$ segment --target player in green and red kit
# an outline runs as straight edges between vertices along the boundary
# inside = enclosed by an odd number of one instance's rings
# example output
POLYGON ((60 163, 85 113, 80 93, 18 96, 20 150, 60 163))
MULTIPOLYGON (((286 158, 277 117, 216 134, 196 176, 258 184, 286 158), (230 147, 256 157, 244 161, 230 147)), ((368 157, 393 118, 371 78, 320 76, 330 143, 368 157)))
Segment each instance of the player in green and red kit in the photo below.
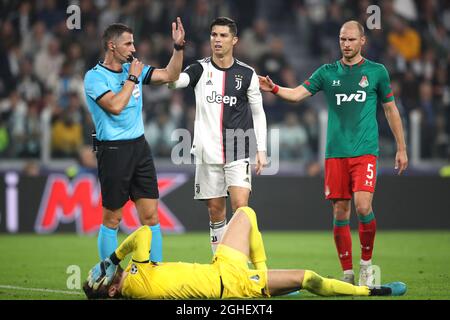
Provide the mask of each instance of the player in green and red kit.
POLYGON ((343 58, 331 64, 322 65, 307 81, 295 88, 286 88, 275 85, 269 77, 259 77, 261 90, 273 93, 287 101, 298 102, 323 90, 328 104, 328 117, 327 140, 325 160, 325 196, 332 201, 334 220, 334 239, 344 275, 343 280, 354 284, 354 275, 352 261, 352 244, 349 223, 351 208, 351 200, 353 195, 356 210, 359 220, 359 235, 361 246, 359 285, 373 285, 374 278, 371 261, 376 230, 376 222, 372 208, 372 201, 376 182, 378 149, 378 127, 376 117, 377 101, 382 103, 387 120, 396 140, 397 148, 395 167, 400 175, 407 167, 408 161, 401 119, 397 108, 386 68, 381 64, 370 61, 362 57, 361 49, 365 43, 364 27, 356 21, 348 21, 341 27, 339 39, 343 58))

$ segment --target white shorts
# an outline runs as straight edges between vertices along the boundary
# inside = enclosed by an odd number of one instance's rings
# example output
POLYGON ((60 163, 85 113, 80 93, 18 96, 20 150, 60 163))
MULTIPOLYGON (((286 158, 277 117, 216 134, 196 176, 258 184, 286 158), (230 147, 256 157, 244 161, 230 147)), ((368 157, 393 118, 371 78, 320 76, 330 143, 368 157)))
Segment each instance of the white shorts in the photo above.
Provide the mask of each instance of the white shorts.
POLYGON ((250 160, 247 158, 234 161, 224 165, 222 164, 208 164, 204 163, 196 165, 194 195, 194 199, 201 200, 224 197, 228 196, 227 190, 231 186, 243 187, 251 190, 251 169, 250 160))

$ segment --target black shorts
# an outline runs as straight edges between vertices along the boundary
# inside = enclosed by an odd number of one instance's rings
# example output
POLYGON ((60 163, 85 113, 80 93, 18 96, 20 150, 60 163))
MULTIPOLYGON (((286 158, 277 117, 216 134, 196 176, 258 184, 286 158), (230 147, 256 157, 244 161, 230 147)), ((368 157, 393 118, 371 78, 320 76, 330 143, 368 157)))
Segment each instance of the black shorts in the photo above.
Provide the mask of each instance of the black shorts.
POLYGON ((140 198, 158 199, 159 195, 156 172, 153 159, 149 145, 143 136, 132 140, 108 141, 99 141, 97 150, 98 176, 100 181, 102 198, 102 206, 110 210, 115 210, 121 208, 130 199, 134 201, 140 198))

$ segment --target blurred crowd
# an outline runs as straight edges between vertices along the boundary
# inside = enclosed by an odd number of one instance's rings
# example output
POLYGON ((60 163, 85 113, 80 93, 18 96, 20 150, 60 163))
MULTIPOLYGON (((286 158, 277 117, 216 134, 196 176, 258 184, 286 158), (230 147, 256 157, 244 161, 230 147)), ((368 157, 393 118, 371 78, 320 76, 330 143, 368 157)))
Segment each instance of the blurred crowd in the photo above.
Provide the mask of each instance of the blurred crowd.
MULTIPOLYGON (((210 55, 209 38, 209 24, 216 16, 229 16, 237 21, 239 42, 235 52, 237 58, 254 67, 259 75, 269 75, 279 85, 294 87, 301 83, 322 63, 329 63, 340 58, 338 35, 341 24, 348 19, 357 19, 364 24, 370 15, 365 11, 369 5, 376 4, 381 8, 381 30, 366 30, 368 42, 363 54, 367 58, 385 64, 390 73, 395 96, 408 135, 411 111, 416 110, 421 114, 421 157, 426 158, 447 158, 449 153, 450 120, 450 1, 393 0, 373 1, 339 0, 294 0, 278 1, 256 0, 243 1, 209 0, 91 0, 69 1, 44 0, 40 1, 3 1, 0 5, 0 158, 40 158, 43 148, 42 141, 49 141, 52 158, 76 158, 89 142, 93 124, 86 107, 83 89, 84 73, 103 58, 101 35, 106 26, 115 22, 122 22, 133 28, 138 58, 151 65, 164 68, 172 55, 171 23, 177 15, 182 18, 187 35, 184 65, 210 55), (81 28, 70 30, 65 22, 71 14, 65 12, 70 4, 79 5, 81 16, 81 28), (43 140, 41 136, 49 131, 49 140, 43 140)), ((309 100, 298 107, 285 103, 270 94, 264 94, 264 104, 269 128, 279 129, 281 159, 302 161, 312 163, 317 160, 319 132, 318 113, 326 107, 323 100, 309 100)), ((195 102, 192 90, 171 91, 165 86, 144 86, 145 134, 156 157, 170 157, 172 147, 178 142, 170 138, 175 128, 185 128, 192 132, 195 113, 195 102)), ((382 155, 391 157, 395 152, 395 142, 380 108, 380 136, 382 155)))

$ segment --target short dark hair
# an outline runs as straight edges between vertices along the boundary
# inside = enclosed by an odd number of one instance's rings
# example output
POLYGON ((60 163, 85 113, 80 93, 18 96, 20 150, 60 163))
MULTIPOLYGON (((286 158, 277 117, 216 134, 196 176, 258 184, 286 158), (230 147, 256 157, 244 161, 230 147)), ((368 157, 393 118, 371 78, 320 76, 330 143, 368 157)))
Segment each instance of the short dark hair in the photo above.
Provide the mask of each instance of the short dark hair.
MULTIPOLYGON (((120 281, 122 276, 123 270, 120 265, 119 265, 115 275, 114 275, 113 279, 110 284, 106 285, 102 285, 98 288, 95 290, 91 287, 89 285, 87 280, 83 284, 83 290, 89 300, 94 299, 106 299, 111 298, 108 293, 109 288, 114 284, 118 284, 120 281)), ((121 298, 121 294, 119 293, 112 297, 113 298, 121 298)))
POLYGON ((110 25, 105 29, 102 37, 103 45, 105 52, 108 48, 108 42, 111 40, 121 36, 124 32, 133 33, 132 29, 126 25, 121 23, 115 23, 110 25))
POLYGON ((234 35, 232 36, 237 36, 237 26, 235 21, 230 18, 226 17, 219 17, 215 19, 214 19, 210 25, 210 31, 212 31, 212 28, 216 25, 224 26, 228 26, 230 30, 230 32, 234 35))

